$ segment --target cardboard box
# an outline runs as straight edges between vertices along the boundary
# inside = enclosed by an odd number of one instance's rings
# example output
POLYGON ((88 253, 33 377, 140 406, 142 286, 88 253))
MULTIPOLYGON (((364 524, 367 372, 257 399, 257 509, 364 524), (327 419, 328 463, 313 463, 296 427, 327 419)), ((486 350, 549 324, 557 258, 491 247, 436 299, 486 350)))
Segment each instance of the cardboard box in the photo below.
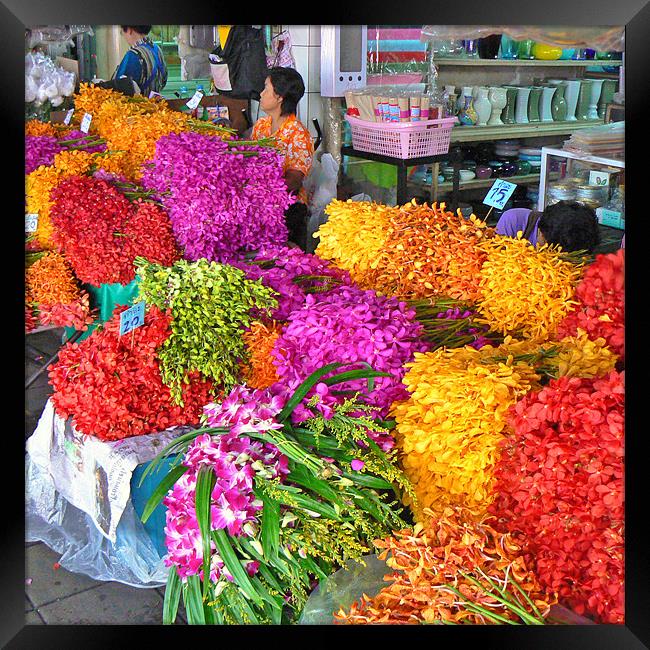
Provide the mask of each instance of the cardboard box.
POLYGON ((67 71, 75 74, 75 81, 79 80, 79 62, 76 60, 64 57, 58 56, 56 59, 55 63, 67 71))

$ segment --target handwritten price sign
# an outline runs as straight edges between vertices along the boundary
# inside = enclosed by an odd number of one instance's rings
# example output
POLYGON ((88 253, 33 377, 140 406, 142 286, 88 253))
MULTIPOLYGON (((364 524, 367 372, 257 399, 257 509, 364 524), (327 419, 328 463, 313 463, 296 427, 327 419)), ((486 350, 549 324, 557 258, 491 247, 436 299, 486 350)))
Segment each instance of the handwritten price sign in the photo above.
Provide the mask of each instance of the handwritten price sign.
POLYGON ((25 233, 31 233, 36 232, 38 227, 38 214, 31 213, 25 215, 25 233))
POLYGON ((80 129, 83 133, 88 133, 92 119, 92 115, 88 113, 85 113, 83 117, 81 122, 80 129))
POLYGON ((140 326, 144 324, 145 306, 144 301, 140 301, 130 308, 120 314, 120 326, 119 335, 122 336, 130 332, 140 326))
POLYGON ((494 208, 502 209, 514 192, 517 186, 516 184, 505 181, 501 179, 497 179, 492 186, 483 201, 483 203, 494 208))

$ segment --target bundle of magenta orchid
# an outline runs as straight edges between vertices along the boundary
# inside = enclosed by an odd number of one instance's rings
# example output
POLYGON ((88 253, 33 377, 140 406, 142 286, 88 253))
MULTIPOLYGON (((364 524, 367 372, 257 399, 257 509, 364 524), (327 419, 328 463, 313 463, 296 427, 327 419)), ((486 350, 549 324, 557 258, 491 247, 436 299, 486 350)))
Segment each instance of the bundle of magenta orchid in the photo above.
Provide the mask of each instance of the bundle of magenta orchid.
POLYGON ((351 378, 366 379, 370 383, 387 374, 367 369, 330 374, 343 364, 331 364, 316 371, 293 391, 279 383, 263 391, 237 387, 221 402, 205 407, 205 427, 180 436, 155 459, 146 472, 155 472, 163 457, 176 455, 170 471, 160 482, 143 512, 144 522, 161 500, 167 507, 166 541, 168 552, 165 562, 170 568, 163 611, 163 623, 169 624, 175 621, 181 594, 190 624, 281 624, 297 622, 311 589, 338 567, 371 551, 372 540, 403 526, 402 508, 394 498, 394 491, 413 491, 396 463, 395 452, 384 453, 368 434, 391 424, 361 414, 364 408, 351 399, 335 406, 328 419, 314 409, 315 398, 305 399, 315 386, 329 387, 351 378), (292 422, 293 411, 300 405, 312 411, 312 417, 297 425, 292 422))
POLYGON ((169 213, 178 243, 185 250, 185 259, 194 260, 201 258, 219 262, 234 260, 240 252, 259 249, 263 245, 287 242, 287 231, 283 212, 295 200, 289 193, 283 177, 281 155, 275 150, 255 142, 232 140, 191 132, 185 132, 161 137, 156 143, 156 152, 152 161, 146 164, 141 183, 147 188, 165 194, 162 201, 169 213))

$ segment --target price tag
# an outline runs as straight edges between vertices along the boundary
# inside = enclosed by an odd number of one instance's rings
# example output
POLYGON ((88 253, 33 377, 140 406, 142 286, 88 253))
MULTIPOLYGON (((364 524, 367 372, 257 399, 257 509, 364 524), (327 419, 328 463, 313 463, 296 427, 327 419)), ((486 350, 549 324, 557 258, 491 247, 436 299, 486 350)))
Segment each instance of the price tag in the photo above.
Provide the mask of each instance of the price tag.
POLYGON ((606 172, 592 170, 589 173, 589 185, 604 187, 608 187, 609 185, 610 173, 606 172))
POLYGON ((149 98, 159 97, 163 97, 162 96, 161 94, 154 91, 150 91, 149 96, 149 98))
POLYGON ((130 332, 140 326, 144 324, 145 309, 145 305, 144 301, 140 301, 130 308, 120 314, 120 326, 119 335, 121 336, 130 332))
POLYGON ((38 214, 29 213, 25 215, 25 233, 32 233, 37 231, 38 223, 38 214))
POLYGON ((492 186, 483 201, 484 204, 498 209, 502 209, 515 190, 517 186, 516 184, 505 181, 501 179, 497 179, 492 186))
POLYGON ((185 105, 192 110, 196 109, 200 103, 203 96, 203 94, 201 91, 197 90, 193 96, 185 105))
POLYGON ((65 118, 64 119, 64 124, 69 125, 74 112, 74 109, 69 109, 66 114, 65 118))
POLYGON ((80 129, 82 132, 87 133, 89 132, 89 128, 92 120, 92 115, 88 113, 85 113, 83 118, 82 119, 80 129))
POLYGON ((604 208, 598 208, 597 211, 598 221, 603 225, 616 228, 624 228, 624 220, 622 220, 622 215, 620 212, 611 210, 604 208))

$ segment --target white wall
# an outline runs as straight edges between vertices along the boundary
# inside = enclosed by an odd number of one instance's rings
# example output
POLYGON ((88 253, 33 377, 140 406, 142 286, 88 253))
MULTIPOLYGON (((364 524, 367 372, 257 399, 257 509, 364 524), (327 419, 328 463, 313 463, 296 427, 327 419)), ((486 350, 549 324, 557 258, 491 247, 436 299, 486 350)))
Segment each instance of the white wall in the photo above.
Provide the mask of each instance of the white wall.
POLYGON ((296 69, 301 75, 305 84, 306 91, 304 96, 299 103, 297 116, 309 129, 313 136, 317 135, 311 119, 317 118, 322 131, 324 122, 320 92, 320 25, 288 25, 284 27, 289 31, 292 44, 292 51, 296 64, 296 69))

